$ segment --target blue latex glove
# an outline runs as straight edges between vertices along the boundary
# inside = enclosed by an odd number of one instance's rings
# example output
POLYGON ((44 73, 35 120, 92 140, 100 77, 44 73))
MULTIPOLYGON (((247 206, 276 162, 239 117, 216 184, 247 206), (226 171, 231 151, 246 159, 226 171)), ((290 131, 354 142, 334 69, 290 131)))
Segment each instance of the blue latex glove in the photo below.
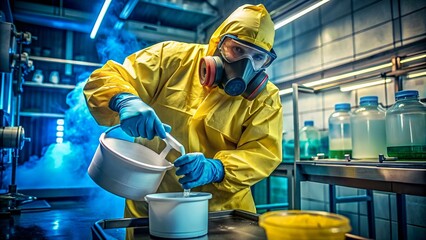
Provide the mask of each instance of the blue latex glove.
POLYGON ((115 111, 119 112, 120 121, 121 127, 128 135, 135 137, 142 137, 151 140, 156 136, 158 136, 163 139, 166 138, 166 132, 171 132, 171 128, 168 124, 163 124, 156 114, 154 110, 149 106, 143 102, 140 98, 134 95, 127 93, 122 93, 113 97, 110 102, 110 108, 115 111))
POLYGON ((174 166, 178 168, 176 172, 177 176, 186 175, 179 179, 179 183, 181 183, 184 189, 190 189, 195 187, 200 186, 214 182, 222 182, 224 175, 224 168, 222 162, 216 159, 205 158, 204 153, 189 153, 178 158, 174 161, 174 166))

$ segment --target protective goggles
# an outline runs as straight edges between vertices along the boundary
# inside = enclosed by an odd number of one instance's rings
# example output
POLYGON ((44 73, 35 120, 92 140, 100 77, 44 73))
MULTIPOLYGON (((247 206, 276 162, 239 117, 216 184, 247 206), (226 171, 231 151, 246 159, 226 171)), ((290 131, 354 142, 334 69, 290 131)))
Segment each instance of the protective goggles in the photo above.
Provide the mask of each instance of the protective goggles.
POLYGON ((275 52, 271 48, 271 52, 265 50, 253 44, 240 40, 236 37, 232 35, 225 35, 219 43, 218 47, 221 54, 224 59, 229 63, 230 63, 246 58, 250 59, 254 70, 258 71, 267 67, 275 60, 276 56, 275 52))

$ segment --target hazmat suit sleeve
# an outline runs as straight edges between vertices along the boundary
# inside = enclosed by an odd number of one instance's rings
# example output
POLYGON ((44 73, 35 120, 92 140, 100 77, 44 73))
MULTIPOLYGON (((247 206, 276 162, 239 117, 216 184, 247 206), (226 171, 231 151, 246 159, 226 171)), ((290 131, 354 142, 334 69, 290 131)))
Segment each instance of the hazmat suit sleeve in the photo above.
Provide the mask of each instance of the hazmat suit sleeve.
MULTIPOLYGON (((120 122, 118 113, 113 111, 109 107, 109 102, 112 97, 120 93, 130 93, 140 97, 145 103, 149 104, 156 94, 161 84, 161 79, 167 79, 161 76, 160 65, 162 61, 162 51, 165 43, 160 43, 144 49, 129 56, 125 59, 123 65, 111 60, 101 68, 94 71, 88 80, 84 88, 84 93, 89 110, 93 116, 100 125, 112 126, 120 122)), ((168 70, 173 71, 173 69, 168 70)))

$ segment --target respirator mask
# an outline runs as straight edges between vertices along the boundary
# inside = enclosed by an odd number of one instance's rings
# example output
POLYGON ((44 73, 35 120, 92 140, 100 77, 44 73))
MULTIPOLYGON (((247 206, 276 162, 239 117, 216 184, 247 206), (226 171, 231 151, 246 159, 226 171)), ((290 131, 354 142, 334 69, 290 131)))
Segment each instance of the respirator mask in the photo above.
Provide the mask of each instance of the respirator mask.
POLYGON ((213 87, 217 86, 223 89, 229 96, 236 96, 240 95, 249 100, 253 100, 265 87, 268 81, 268 76, 264 70, 268 67, 276 57, 274 51, 269 52, 253 44, 240 40, 232 35, 225 35, 219 43, 218 47, 213 56, 206 56, 201 59, 199 69, 200 82, 204 86, 213 87))

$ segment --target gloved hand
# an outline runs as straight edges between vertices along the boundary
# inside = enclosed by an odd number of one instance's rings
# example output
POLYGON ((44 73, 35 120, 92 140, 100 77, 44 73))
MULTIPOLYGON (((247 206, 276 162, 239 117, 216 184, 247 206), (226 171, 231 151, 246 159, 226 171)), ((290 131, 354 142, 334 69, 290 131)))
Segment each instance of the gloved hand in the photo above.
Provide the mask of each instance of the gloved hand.
POLYGON ((219 182, 223 180, 224 174, 224 169, 223 165, 221 161, 216 159, 205 158, 203 153, 195 152, 197 153, 189 153, 178 158, 174 161, 174 166, 178 168, 176 172, 177 176, 186 175, 179 179, 179 183, 181 183, 184 189, 190 189, 195 187, 200 186, 214 182, 219 182))
POLYGON ((122 93, 113 97, 110 102, 110 108, 115 111, 119 112, 120 121, 121 127, 128 135, 135 137, 142 137, 151 140, 156 136, 158 136, 163 139, 166 138, 166 132, 171 132, 171 128, 168 124, 163 124, 154 111, 151 107, 146 104, 138 97, 129 93, 122 93))

